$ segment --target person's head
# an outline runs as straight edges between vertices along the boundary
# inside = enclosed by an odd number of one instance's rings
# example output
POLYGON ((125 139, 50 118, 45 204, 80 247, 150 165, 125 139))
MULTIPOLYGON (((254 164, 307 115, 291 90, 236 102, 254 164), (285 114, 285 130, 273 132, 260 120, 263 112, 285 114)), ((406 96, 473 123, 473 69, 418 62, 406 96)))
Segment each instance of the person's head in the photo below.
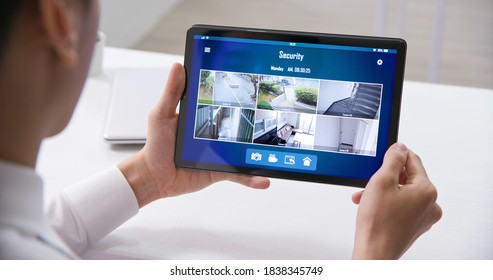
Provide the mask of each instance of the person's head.
MULTIPOLYGON (((16 138, 31 137, 39 142, 44 138, 58 133, 66 126, 72 114, 86 79, 96 38, 99 15, 99 2, 95 0, 1 0, 0 5, 0 129, 3 135, 16 138)), ((0 159, 4 153, 6 142, 0 139, 0 159)))

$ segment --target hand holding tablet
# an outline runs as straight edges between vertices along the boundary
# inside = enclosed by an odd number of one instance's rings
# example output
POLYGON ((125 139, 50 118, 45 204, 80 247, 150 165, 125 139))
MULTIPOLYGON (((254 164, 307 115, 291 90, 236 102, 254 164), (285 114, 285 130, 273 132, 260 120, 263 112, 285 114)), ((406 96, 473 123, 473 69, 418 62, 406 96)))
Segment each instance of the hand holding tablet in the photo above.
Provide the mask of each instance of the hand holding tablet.
MULTIPOLYGON (((436 201, 437 195, 436 189, 430 181, 418 156, 401 144, 396 144, 387 151, 387 145, 396 141, 398 112, 400 100, 400 85, 395 96, 384 88, 402 84, 402 75, 396 83, 394 71, 388 79, 382 74, 379 109, 373 117, 357 112, 351 116, 324 110, 321 99, 324 83, 347 83, 343 80, 325 80, 316 75, 309 78, 300 78, 296 76, 268 76, 259 69, 253 74, 243 70, 234 73, 231 68, 216 69, 212 66, 202 69, 202 64, 187 56, 186 65, 187 74, 181 66, 173 65, 164 94, 150 115, 149 138, 143 150, 135 156, 119 166, 132 187, 141 206, 157 199, 179 195, 199 190, 219 180, 230 180, 257 189, 268 188, 269 182, 268 178, 245 176, 240 173, 361 186, 367 180, 362 170, 380 169, 371 179, 365 191, 358 192, 353 195, 353 202, 359 204, 353 258, 399 258, 413 243, 421 235, 440 219, 442 212, 436 201), (323 125, 332 119, 374 122, 378 125, 377 136, 373 139, 377 149, 357 150, 358 143, 351 148, 348 140, 336 150, 330 150, 323 140, 315 140, 322 135, 331 136, 333 131, 323 125), (290 107, 289 101, 277 105, 273 100, 265 99, 274 109, 259 108, 259 95, 282 90, 276 97, 289 94, 294 85, 295 100, 303 105, 290 107), (198 110, 202 106, 220 107, 215 111, 210 109, 205 123, 218 119, 222 121, 212 123, 210 129, 201 126, 198 110), (335 166, 344 165, 354 172, 353 176, 347 176, 327 168, 325 162, 336 160, 335 166), (237 96, 239 105, 215 95, 222 86, 229 95, 237 96), (175 168, 170 152, 175 145, 175 136, 177 141, 176 145, 175 164, 194 169, 175 168), (242 120, 250 118, 251 129, 240 129, 242 120), (180 116, 175 113, 175 107, 183 91, 180 116), (369 159, 362 169, 354 164, 363 159, 369 159), (262 116, 272 112, 276 115, 271 121, 262 116), (303 106, 316 100, 315 113, 312 107, 303 106), (263 137, 271 131, 275 132, 270 139, 263 137), (245 92, 251 97, 243 99, 238 98, 245 92), (381 168, 380 154, 386 156, 381 168), (243 110, 253 111, 253 116, 248 116, 243 110), (215 132, 221 137, 206 137, 215 132), (196 160, 192 162, 183 161, 188 157, 196 160), (206 172, 198 169, 229 172, 206 172), (263 124, 263 129, 256 128, 259 123, 263 124), (316 119, 316 124, 310 123, 310 119, 316 119), (176 135, 177 121, 180 126, 176 135), (185 89, 185 74, 188 79, 185 89), (245 85, 257 84, 252 88, 245 85), (292 115, 283 116, 285 112, 292 115)), ((201 57, 203 51, 211 52, 217 47, 201 45, 193 56, 201 57)), ((361 80, 352 83, 365 84, 379 84, 374 80, 360 81, 369 73, 355 74, 348 71, 346 75, 361 75, 361 80)), ((228 60, 220 62, 225 56, 216 56, 216 64, 225 65, 235 60, 235 56, 228 56, 228 60)), ((384 64, 396 64, 391 59, 383 57, 384 64)), ((328 91, 329 95, 343 92, 344 87, 338 90, 328 91)), ((287 69, 292 66, 280 64, 276 69, 287 69)), ((299 49, 300 56, 293 55, 293 61, 302 56, 299 49)), ((303 61, 310 57, 304 51, 303 61)), ((209 35, 204 40, 213 40, 209 35)), ((366 133, 368 140, 373 137, 366 133)))
POLYGON ((187 73, 187 83, 181 102, 175 159, 176 166, 181 167, 356 186, 363 187, 381 165, 386 149, 397 140, 398 125, 406 46, 403 40, 395 39, 221 27, 193 26, 188 32, 185 59, 185 66, 187 73))

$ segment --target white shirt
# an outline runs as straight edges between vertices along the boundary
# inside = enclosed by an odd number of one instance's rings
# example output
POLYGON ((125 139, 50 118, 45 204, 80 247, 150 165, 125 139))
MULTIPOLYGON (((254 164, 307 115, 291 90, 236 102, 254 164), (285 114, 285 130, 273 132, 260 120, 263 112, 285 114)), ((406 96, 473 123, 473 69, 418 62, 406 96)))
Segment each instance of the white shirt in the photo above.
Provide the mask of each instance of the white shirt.
POLYGON ((108 169, 84 181, 65 189, 51 202, 45 217, 43 209, 43 183, 41 177, 31 168, 3 161, 0 161, 0 259, 58 259, 75 258, 90 246, 115 229, 124 222, 138 213, 138 203, 131 188, 120 170, 115 166, 108 169))

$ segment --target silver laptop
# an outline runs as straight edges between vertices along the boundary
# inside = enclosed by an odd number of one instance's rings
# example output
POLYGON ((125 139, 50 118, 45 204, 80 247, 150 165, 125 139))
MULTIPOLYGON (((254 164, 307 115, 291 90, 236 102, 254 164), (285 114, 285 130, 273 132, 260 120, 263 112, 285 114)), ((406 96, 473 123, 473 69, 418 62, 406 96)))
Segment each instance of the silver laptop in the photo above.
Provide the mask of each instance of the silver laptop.
POLYGON ((115 74, 105 127, 103 136, 106 141, 113 144, 136 144, 145 143, 147 136, 147 118, 150 111, 154 107, 162 93, 169 73, 169 68, 141 68, 139 69, 124 69, 118 70, 115 74))

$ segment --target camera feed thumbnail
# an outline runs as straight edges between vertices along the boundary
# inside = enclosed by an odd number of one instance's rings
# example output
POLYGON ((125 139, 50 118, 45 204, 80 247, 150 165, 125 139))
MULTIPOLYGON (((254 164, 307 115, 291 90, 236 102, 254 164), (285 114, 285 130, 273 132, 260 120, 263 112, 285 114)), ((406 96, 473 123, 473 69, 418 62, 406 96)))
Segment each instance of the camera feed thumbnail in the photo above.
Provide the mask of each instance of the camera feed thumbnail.
POLYGON ((198 105, 197 109, 195 127, 195 138, 214 139, 223 141, 244 142, 251 143, 253 139, 254 119, 255 111, 250 109, 246 109, 235 107, 231 107, 208 105, 198 105))
POLYGON ((322 81, 320 83, 320 97, 318 104, 317 114, 370 119, 379 119, 379 113, 381 100, 382 88, 382 84, 375 84, 351 82, 333 81, 322 81))
POLYGON ((225 106, 249 108, 255 109, 256 105, 256 98, 259 76, 254 74, 249 74, 226 72, 203 70, 201 70, 200 77, 199 95, 198 100, 200 104, 208 104, 225 106))
POLYGON ((254 143, 268 145, 284 146, 286 147, 308 149, 313 149, 314 145, 314 139, 316 123, 317 120, 316 115, 312 114, 294 113, 278 111, 258 110, 256 114, 255 121, 254 143))
POLYGON ((315 114, 317 105, 319 82, 318 80, 279 76, 259 75, 259 87, 257 105, 258 109, 304 113, 310 113, 315 114))
POLYGON ((317 118, 317 128, 314 140, 314 150, 320 150, 365 155, 374 156, 376 155, 376 151, 378 132, 378 121, 363 119, 344 118, 325 116, 319 116, 317 118))

